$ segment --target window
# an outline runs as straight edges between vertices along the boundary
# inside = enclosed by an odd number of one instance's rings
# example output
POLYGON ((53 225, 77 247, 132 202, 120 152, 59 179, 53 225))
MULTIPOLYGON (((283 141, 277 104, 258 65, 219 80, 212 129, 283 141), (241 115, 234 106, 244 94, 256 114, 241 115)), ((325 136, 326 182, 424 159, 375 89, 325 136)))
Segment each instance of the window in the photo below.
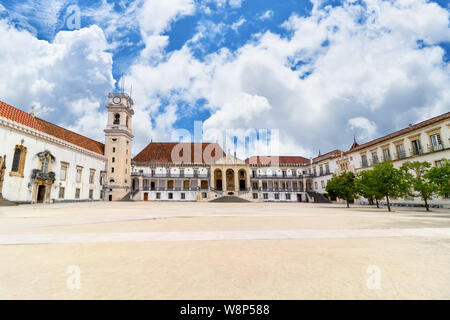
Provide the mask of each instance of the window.
POLYGON ((296 190, 298 189, 298 185, 297 182, 294 182, 293 185, 293 189, 296 190))
POLYGON ((58 198, 60 199, 64 199, 65 189, 64 187, 60 187, 59 190, 58 198))
POLYGON ((326 174, 329 174, 330 172, 329 164, 328 163, 326 164, 325 165, 326 174))
POLYGON ((126 127, 128 127, 129 118, 127 115, 126 120, 126 127))
POLYGON ((201 183, 201 189, 208 189, 208 181, 206 180, 202 180, 201 183))
MULTIPOLYGON (((23 178, 24 177, 23 173, 25 161, 26 156, 27 148, 25 147, 21 144, 22 145, 16 145, 15 147, 10 176, 15 176, 23 178)), ((23 144, 23 139, 22 142, 23 144)))
POLYGON ((95 171, 96 170, 92 169, 90 171, 89 179, 89 183, 92 184, 94 183, 95 171))
POLYGON ((114 146, 112 149, 113 154, 114 152, 115 154, 116 149, 114 146))
POLYGON ((112 163, 115 163, 115 157, 112 157, 112 163))
POLYGON ((172 180, 168 180, 167 184, 167 188, 169 189, 173 189, 174 187, 174 181, 172 180))
POLYGON ((93 191, 91 188, 89 191, 89 199, 92 200, 93 200, 93 191))
POLYGON ((205 198, 203 199, 207 198, 207 193, 206 192, 202 192, 202 198, 205 198))
POLYGON ((258 193, 253 193, 253 199, 258 199, 258 193))
POLYGON ((264 199, 268 199, 268 193, 263 193, 263 197, 264 199))
POLYGON ((184 200, 185 198, 185 193, 181 193, 181 199, 184 200))
POLYGON ((318 184, 317 181, 315 182, 314 183, 314 187, 317 191, 318 188, 318 184))
POLYGON ((285 196, 286 200, 290 200, 291 198, 291 194, 290 193, 286 193, 285 196))
POLYGON ((414 140, 410 143, 412 143, 412 147, 413 155, 417 155, 421 154, 421 149, 420 140, 416 139, 418 140, 414 140))
POLYGON ((75 198, 78 199, 80 198, 80 188, 76 188, 75 193, 75 198))
POLYGON ((67 177, 67 172, 68 164, 66 163, 61 162, 60 176, 60 180, 63 181, 65 181, 67 177))
POLYGON ((183 185, 184 189, 189 189, 190 186, 189 181, 190 180, 184 180, 183 185))
POLYGON ((111 173, 114 173, 114 167, 111 168, 111 173))
POLYGON ((20 148, 16 148, 14 154, 12 167, 11 171, 18 172, 19 168, 21 153, 22 152, 20 148))
POLYGON ((405 158, 406 155, 405 154, 404 148, 403 144, 398 144, 397 146, 396 144, 397 158, 400 159, 405 158))
POLYGON ((384 161, 390 161, 391 157, 390 156, 390 150, 388 148, 384 148, 386 149, 383 149, 383 153, 384 161))
POLYGON ((379 162, 378 159, 378 155, 376 151, 373 151, 372 154, 372 159, 374 164, 377 164, 379 162))
POLYGON ((113 124, 120 124, 120 113, 119 115, 118 113, 114 115, 114 120, 113 124))
POLYGON ((168 199, 173 199, 173 193, 168 193, 168 199))
POLYGON ((430 138, 432 143, 432 147, 433 151, 437 150, 441 150, 442 148, 442 147, 441 141, 440 134, 434 134, 430 136, 430 138))
POLYGON ((156 194, 156 199, 160 199, 161 198, 161 194, 162 193, 158 192, 156 194))
POLYGON ((276 193, 274 195, 275 200, 279 200, 279 195, 280 194, 276 193))
POLYGON ((321 181, 321 188, 324 188, 324 181, 321 181))
POLYGON ((441 167, 441 166, 443 162, 443 160, 439 160, 435 161, 436 168, 437 167, 441 167))
POLYGON ((43 173, 47 173, 49 168, 49 158, 46 156, 45 156, 41 158, 41 170, 43 173))
POLYGON ((254 189, 258 189, 258 183, 257 182, 253 182, 252 184, 252 188, 254 189))
POLYGON ((362 166, 365 167, 369 166, 368 165, 367 157, 366 155, 362 155, 361 158, 362 162, 362 166))
POLYGON ((263 189, 266 190, 267 190, 267 182, 263 182, 263 189))
POLYGON ((79 183, 81 182, 82 170, 82 168, 78 167, 77 166, 76 178, 76 182, 79 183))

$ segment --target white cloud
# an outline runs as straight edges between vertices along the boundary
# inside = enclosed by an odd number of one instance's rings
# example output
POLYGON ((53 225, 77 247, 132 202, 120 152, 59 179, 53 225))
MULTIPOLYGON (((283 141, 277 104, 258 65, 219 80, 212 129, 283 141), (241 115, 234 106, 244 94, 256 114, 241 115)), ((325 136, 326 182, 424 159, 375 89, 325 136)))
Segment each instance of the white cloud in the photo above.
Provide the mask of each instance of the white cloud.
POLYGON ((236 8, 240 8, 242 5, 243 0, 229 0, 228 2, 231 7, 236 8))
POLYGON ((159 34, 166 30, 172 22, 182 16, 194 14, 195 10, 195 5, 193 0, 174 0, 168 1, 150 0, 146 0, 140 9, 137 17, 141 28, 141 31, 148 34, 159 34))
POLYGON ((306 156, 315 155, 318 149, 348 148, 352 140, 352 133, 343 130, 350 122, 356 128, 362 129, 361 119, 370 119, 365 125, 362 138, 369 138, 446 111, 450 102, 449 65, 443 61, 444 50, 438 44, 449 39, 449 12, 433 3, 422 0, 385 1, 369 0, 367 8, 357 2, 346 1, 342 7, 323 7, 316 2, 310 17, 300 17, 293 15, 283 26, 291 32, 288 38, 269 32, 256 36, 249 42, 234 52, 224 49, 207 56, 201 61, 194 57, 188 46, 166 55, 166 59, 153 66, 140 62, 131 67, 128 77, 141 86, 135 97, 137 108, 147 108, 154 119, 164 110, 161 106, 164 100, 175 106, 179 101, 193 103, 198 99, 206 99, 211 116, 206 122, 207 127, 221 129, 280 128, 281 154, 302 153, 306 156), (423 40, 428 46, 423 49, 417 45, 417 40, 423 40))
POLYGON ((240 18, 240 19, 231 25, 231 29, 235 31, 236 32, 238 32, 239 27, 241 27, 246 21, 246 19, 242 18, 240 18))
POLYGON ((266 11, 258 17, 261 20, 267 20, 273 17, 274 13, 274 11, 272 10, 268 10, 266 11))
POLYGON ((372 121, 371 121, 364 117, 357 117, 349 119, 348 123, 351 129, 354 130, 360 131, 360 136, 357 137, 365 141, 375 138, 375 137, 377 133, 377 125, 372 121))
MULTIPOLYGON (((242 1, 222 0, 204 0, 199 3, 192 0, 157 1, 153 0, 138 0, 130 2, 121 21, 110 4, 104 0, 99 8, 82 13, 103 25, 103 30, 96 26, 74 31, 57 33, 52 42, 38 40, 31 33, 16 30, 0 19, 0 41, 9 45, 0 47, 0 98, 27 110, 34 103, 38 112, 58 111, 57 122, 74 124, 70 127, 98 139, 103 139, 102 125, 98 128, 106 113, 102 108, 106 93, 113 88, 111 48, 121 45, 115 42, 123 40, 117 31, 127 26, 140 31, 145 48, 130 68, 127 77, 127 83, 133 83, 133 97, 136 103, 133 127, 135 136, 134 153, 150 140, 168 140, 175 124, 183 115, 186 102, 193 108, 198 99, 206 99, 205 107, 212 115, 204 122, 207 129, 231 129, 237 132, 247 132, 251 128, 280 128, 280 150, 282 154, 316 155, 317 149, 346 148, 351 144, 352 132, 343 130, 348 125, 359 131, 361 139, 369 139, 406 125, 447 111, 450 103, 450 65, 443 60, 444 51, 438 44, 450 41, 449 11, 425 0, 409 0, 393 1, 367 0, 364 5, 354 1, 344 1, 342 6, 324 6, 321 0, 314 1, 311 16, 301 17, 293 15, 282 25, 289 33, 288 37, 268 32, 254 35, 250 41, 233 52, 224 48, 198 59, 192 51, 201 48, 205 39, 221 44, 219 37, 224 29, 232 26, 202 21, 195 36, 180 49, 169 53, 165 51, 170 40, 165 34, 176 20, 199 11, 208 13, 210 4, 214 2, 219 6, 235 8, 242 5, 242 1)), ((55 0, 46 12, 53 27, 55 10, 62 3, 55 0)), ((269 9, 259 18, 268 19, 274 14, 269 9)), ((236 29, 245 22, 243 18, 235 23, 236 29)))
POLYGON ((59 32, 52 43, 43 40, 39 40, 26 31, 19 31, 12 27, 4 20, 0 20, 0 42, 9 44, 0 48, 0 68, 2 72, 0 76, 0 99, 27 112, 34 104, 36 116, 45 118, 62 125, 70 124, 74 128, 78 128, 80 133, 102 140, 104 136, 97 126, 105 113, 99 108, 104 101, 106 93, 112 90, 114 83, 112 75, 112 55, 106 51, 110 48, 107 43, 102 30, 96 26, 69 32, 67 31, 59 32))

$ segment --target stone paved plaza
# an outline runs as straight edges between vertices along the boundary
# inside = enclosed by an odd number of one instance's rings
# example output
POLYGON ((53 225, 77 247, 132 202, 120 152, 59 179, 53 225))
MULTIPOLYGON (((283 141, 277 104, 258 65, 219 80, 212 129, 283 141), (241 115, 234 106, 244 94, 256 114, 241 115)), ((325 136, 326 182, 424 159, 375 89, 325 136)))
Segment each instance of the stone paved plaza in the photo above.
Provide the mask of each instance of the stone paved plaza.
POLYGON ((330 205, 287 203, 207 203, 116 202, 112 203, 72 203, 48 205, 24 205, 16 207, 0 207, 0 299, 80 299, 84 298, 105 299, 429 299, 450 299, 450 210, 436 210, 428 214, 421 209, 404 209, 394 208, 395 212, 363 206, 348 209, 341 205, 330 205))

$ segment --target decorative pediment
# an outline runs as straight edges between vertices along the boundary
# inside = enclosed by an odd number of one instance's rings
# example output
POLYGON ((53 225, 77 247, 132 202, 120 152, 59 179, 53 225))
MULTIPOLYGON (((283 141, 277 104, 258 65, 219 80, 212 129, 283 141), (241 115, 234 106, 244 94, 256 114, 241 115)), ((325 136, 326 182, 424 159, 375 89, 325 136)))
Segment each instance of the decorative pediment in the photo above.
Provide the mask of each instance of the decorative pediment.
POLYGON ((229 154, 215 161, 215 164, 220 165, 245 165, 245 161, 242 160, 234 156, 229 154))

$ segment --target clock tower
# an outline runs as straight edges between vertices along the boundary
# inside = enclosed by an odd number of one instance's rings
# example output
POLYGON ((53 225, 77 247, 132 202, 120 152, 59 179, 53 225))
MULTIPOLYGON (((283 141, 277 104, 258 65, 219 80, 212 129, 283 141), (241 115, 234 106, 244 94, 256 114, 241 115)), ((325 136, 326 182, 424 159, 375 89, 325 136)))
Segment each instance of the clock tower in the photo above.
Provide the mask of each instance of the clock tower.
POLYGON ((130 96, 124 93, 110 93, 108 96, 109 102, 106 107, 108 110, 108 119, 107 126, 105 130, 105 155, 107 159, 106 165, 105 200, 110 201, 122 200, 131 190, 131 163, 132 141, 133 137, 132 132, 132 117, 134 113, 132 107, 134 103, 130 96))

